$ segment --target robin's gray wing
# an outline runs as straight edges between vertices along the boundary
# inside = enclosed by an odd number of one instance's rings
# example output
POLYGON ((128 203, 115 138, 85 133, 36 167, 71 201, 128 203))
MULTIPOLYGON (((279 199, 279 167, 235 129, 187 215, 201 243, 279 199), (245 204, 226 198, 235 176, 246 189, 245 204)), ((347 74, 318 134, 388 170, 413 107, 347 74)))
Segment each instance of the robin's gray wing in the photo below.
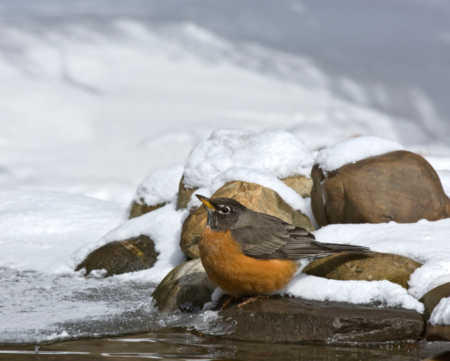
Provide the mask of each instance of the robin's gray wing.
POLYGON ((343 252, 364 252, 369 250, 368 248, 356 246, 322 243, 315 241, 315 237, 302 228, 296 227, 281 220, 281 219, 265 214, 252 212, 247 214, 239 223, 238 227, 231 231, 233 238, 241 245, 243 253, 247 256, 257 259, 297 259, 313 257, 322 257, 343 252))

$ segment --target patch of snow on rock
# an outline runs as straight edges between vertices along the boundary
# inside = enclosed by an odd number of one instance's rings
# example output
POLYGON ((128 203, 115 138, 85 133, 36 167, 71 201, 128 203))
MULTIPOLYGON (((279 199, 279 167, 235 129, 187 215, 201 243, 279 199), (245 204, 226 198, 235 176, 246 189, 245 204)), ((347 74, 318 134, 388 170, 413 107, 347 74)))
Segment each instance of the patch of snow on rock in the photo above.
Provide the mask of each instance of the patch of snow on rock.
POLYGON ((406 289, 398 285, 385 280, 381 281, 346 281, 330 280, 323 278, 301 274, 296 276, 287 287, 287 293, 293 296, 320 301, 327 301, 347 302, 357 304, 367 304, 376 301, 380 301, 383 306, 394 307, 400 307, 408 309, 413 309, 422 314, 424 308, 423 304, 409 294, 406 289))
POLYGON ((237 167, 247 168, 267 172, 281 179, 296 175, 302 175, 309 178, 314 159, 310 150, 302 141, 287 131, 265 131, 258 133, 249 130, 227 129, 218 129, 212 133, 210 137, 195 147, 187 160, 184 170, 184 184, 189 188, 207 187, 221 173, 230 168, 237 167))
POLYGON ((450 325, 450 297, 448 297, 440 300, 439 304, 435 307, 430 317, 430 318, 429 322, 433 325, 450 325))
POLYGON ((149 173, 142 183, 138 187, 134 197, 134 201, 140 204, 144 203, 149 206, 168 203, 170 202, 178 191, 179 183, 183 173, 184 165, 174 165, 176 166, 167 167, 155 170, 149 173))
POLYGON ((388 139, 376 136, 360 136, 336 144, 322 150, 318 154, 315 160, 315 164, 323 171, 325 175, 329 172, 333 171, 347 164, 352 163, 371 157, 380 155, 399 150, 404 150, 403 146, 398 143, 388 139))

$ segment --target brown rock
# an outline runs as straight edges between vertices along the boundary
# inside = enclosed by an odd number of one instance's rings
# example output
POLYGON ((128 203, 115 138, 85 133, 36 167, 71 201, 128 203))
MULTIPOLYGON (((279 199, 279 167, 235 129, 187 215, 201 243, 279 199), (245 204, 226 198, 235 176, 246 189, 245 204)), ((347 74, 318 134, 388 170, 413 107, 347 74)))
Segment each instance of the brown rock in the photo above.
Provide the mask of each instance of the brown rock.
POLYGON ((375 253, 362 254, 342 253, 315 260, 306 266, 303 273, 329 279, 340 280, 361 280, 372 281, 387 280, 391 282, 396 283, 407 289, 410 276, 421 264, 406 257, 392 254, 379 253, 375 253))
POLYGON ((171 271, 161 282, 153 292, 152 295, 156 305, 161 312, 172 312, 177 310, 186 311, 200 311, 205 303, 211 301, 211 296, 216 287, 211 282, 207 276, 200 259, 196 259, 183 263, 171 271))
POLYGON ((107 270, 104 277, 147 269, 152 267, 156 261, 158 254, 155 250, 153 241, 147 236, 141 235, 141 236, 122 241, 117 241, 111 242, 95 250, 88 255, 85 260, 76 267, 75 272, 85 268, 87 276, 93 270, 107 270))
POLYGON ((425 308, 423 315, 427 322, 434 308, 438 305, 442 298, 450 297, 450 283, 446 283, 435 288, 426 293, 419 301, 423 303, 425 308))
POLYGON ((311 193, 311 203, 313 212, 317 222, 320 227, 330 224, 347 223, 380 223, 392 221, 399 223, 412 223, 422 219, 433 221, 450 217, 450 200, 444 191, 438 175, 429 163, 422 157, 414 153, 403 151, 396 151, 345 165, 335 171, 330 172, 326 178, 316 164, 312 171, 313 187, 311 193))
MULTIPOLYGON (((432 326, 429 322, 427 325, 425 338, 429 341, 450 341, 450 326, 436 325, 432 326)), ((448 359, 444 359, 446 360, 450 360, 450 358, 448 359)), ((447 356, 450 356, 450 352, 449 355, 447 356)))
POLYGON ((187 206, 190 200, 192 195, 198 188, 190 189, 191 188, 186 188, 183 182, 184 176, 183 176, 180 181, 179 185, 178 200, 178 209, 183 209, 187 208, 187 206))
POLYGON ((313 180, 300 175, 290 177, 280 180, 284 183, 291 188, 297 193, 304 198, 308 198, 310 197, 311 189, 313 185, 313 180))
MULTIPOLYGON (((273 190, 254 183, 235 181, 226 184, 221 188, 215 192, 212 198, 228 197, 234 199, 253 211, 269 214, 278 217, 287 222, 303 228, 310 232, 315 230, 308 217, 299 211, 296 211, 290 206, 273 190)), ((199 237, 207 219, 207 211, 204 205, 191 213, 184 222, 182 228, 180 244, 182 251, 189 257, 193 259, 199 258, 198 243, 199 237)))
POLYGON ((140 201, 142 202, 139 202, 133 201, 130 211, 129 219, 135 218, 147 213, 151 212, 164 206, 166 204, 159 204, 151 206, 145 204, 143 200, 140 201))
POLYGON ((417 311, 393 308, 382 308, 371 305, 358 305, 339 302, 323 301, 312 301, 296 298, 275 298, 273 299, 259 299, 255 302, 238 309, 229 307, 219 313, 224 327, 232 327, 225 337, 238 340, 268 342, 312 342, 316 341, 330 343, 357 342, 378 342, 416 340, 420 337, 424 329, 424 322, 422 317, 417 311))

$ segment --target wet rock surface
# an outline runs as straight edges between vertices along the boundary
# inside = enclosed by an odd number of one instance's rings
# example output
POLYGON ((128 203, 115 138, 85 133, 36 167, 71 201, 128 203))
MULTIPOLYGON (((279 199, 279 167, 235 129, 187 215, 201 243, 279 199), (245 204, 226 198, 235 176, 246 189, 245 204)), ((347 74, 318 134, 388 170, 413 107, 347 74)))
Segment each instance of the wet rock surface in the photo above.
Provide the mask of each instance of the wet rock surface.
POLYGON ((414 153, 403 151, 396 151, 345 165, 335 171, 328 173, 327 178, 318 166, 314 166, 312 172, 313 186, 311 192, 311 206, 318 225, 322 227, 329 224, 350 223, 382 223, 392 221, 399 223, 412 223, 422 219, 433 221, 450 217, 450 200, 444 192, 441 182, 435 170, 424 158, 414 153))
POLYGON ((88 255, 85 260, 76 267, 75 272, 85 268, 86 270, 86 275, 88 275, 94 270, 106 270, 105 277, 109 277, 114 275, 143 270, 152 267, 156 261, 158 254, 155 250, 153 241, 147 236, 141 234, 141 236, 122 241, 117 241, 111 242, 95 250, 88 255))
POLYGON ((358 305, 326 301, 322 302, 305 300, 297 298, 279 298, 270 299, 260 299, 239 309, 232 307, 227 308, 219 313, 224 322, 235 323, 237 330, 224 337, 238 340, 268 342, 312 342, 316 341, 329 343, 360 342, 377 342, 415 340, 419 339, 424 330, 424 323, 422 315, 412 310, 385 308, 367 305, 358 305))
POLYGON ((133 201, 132 206, 131 204, 129 219, 135 218, 147 213, 151 212, 164 206, 166 204, 159 204, 150 206, 145 204, 143 200, 142 199, 140 203, 135 201, 133 201))
MULTIPOLYGON (((234 199, 253 211, 269 214, 277 217, 291 224, 304 228, 310 232, 315 229, 307 216, 299 211, 295 210, 289 205, 273 190, 254 183, 235 181, 226 184, 214 193, 213 198, 225 197, 234 199)), ((193 259, 199 258, 198 241, 207 219, 207 211, 203 205, 190 214, 183 223, 180 244, 182 251, 189 257, 193 259)))
POLYGON ((304 268, 303 273, 310 275, 336 280, 363 280, 370 281, 387 280, 391 282, 396 283, 407 289, 410 276, 421 264, 406 257, 392 254, 380 253, 372 252, 374 253, 360 254, 344 253, 318 259, 310 263, 304 268))
POLYGON ((195 259, 181 264, 170 272, 157 287, 152 294, 152 296, 158 309, 163 312, 172 312, 177 310, 186 311, 198 311, 202 309, 205 303, 211 301, 211 296, 216 287, 211 282, 207 276, 205 271, 201 263, 200 259, 195 259))

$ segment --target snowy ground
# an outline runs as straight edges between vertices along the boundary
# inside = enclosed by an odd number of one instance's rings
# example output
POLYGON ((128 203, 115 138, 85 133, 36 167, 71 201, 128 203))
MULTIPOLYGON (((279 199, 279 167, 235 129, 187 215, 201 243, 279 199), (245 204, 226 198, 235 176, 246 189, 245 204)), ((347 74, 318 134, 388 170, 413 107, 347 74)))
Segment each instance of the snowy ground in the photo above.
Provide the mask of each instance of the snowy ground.
MULTIPOLYGON (((0 342, 34 342, 40 340, 138 330, 152 320, 154 326, 169 322, 157 318, 148 298, 157 279, 181 258, 171 258, 156 276, 143 273, 104 280, 96 277, 85 279, 71 270, 91 248, 125 232, 130 222, 105 236, 125 221, 127 208, 139 184, 151 170, 185 163, 192 148, 218 128, 241 128, 249 130, 283 129, 292 133, 313 151, 357 135, 382 135, 426 156, 438 172, 446 191, 450 195, 450 111, 448 104, 449 5, 444 2, 397 1, 368 4, 343 1, 339 8, 326 1, 284 2, 258 1, 258 12, 253 2, 188 1, 180 7, 175 0, 148 3, 138 0, 123 2, 44 0, 32 4, 22 0, 8 0, 0 3, 0 188, 0 288, 0 342), (380 19, 390 25, 383 28, 389 35, 378 34, 380 19)), ((434 224, 423 222, 413 226, 393 225, 371 226, 372 239, 363 226, 336 228, 343 238, 332 240, 371 246, 377 250, 402 254, 402 249, 384 243, 386 229, 400 236, 415 231, 418 246, 410 248, 407 255, 426 263, 430 258, 420 253, 425 241, 419 235, 426 231, 429 243, 441 238, 448 226, 445 220, 434 224), (351 240, 345 234, 351 228, 351 240)), ((431 274, 444 283, 447 264, 444 260, 433 265, 427 263, 415 276, 411 294, 399 294, 398 304, 418 310, 417 298, 427 290, 417 285, 431 274)), ((173 223, 184 217, 169 207, 136 223, 141 228, 165 212, 173 223)), ((207 188, 211 192, 227 179, 242 174, 235 168, 207 188)), ((377 296, 395 294, 391 284, 379 284, 377 296)), ((255 172, 247 176, 275 185, 276 180, 255 172)), ((317 232, 318 238, 331 242, 325 229, 317 232)), ((299 204, 304 200, 296 200, 281 188, 290 203, 299 204)), ((438 252, 431 246, 428 254, 438 252)), ((160 197, 170 200, 170 193, 160 197)))

